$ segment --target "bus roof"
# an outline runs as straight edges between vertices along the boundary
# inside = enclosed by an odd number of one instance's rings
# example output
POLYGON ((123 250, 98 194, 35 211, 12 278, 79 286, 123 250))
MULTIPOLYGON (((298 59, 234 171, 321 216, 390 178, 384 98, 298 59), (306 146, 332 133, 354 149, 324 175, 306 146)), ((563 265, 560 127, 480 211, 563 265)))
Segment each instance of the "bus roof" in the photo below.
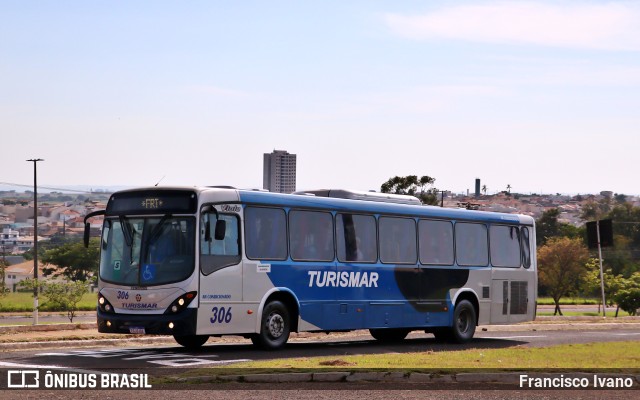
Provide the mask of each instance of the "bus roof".
MULTIPOLYGON (((149 187, 123 190, 115 193, 132 192, 181 190, 195 192, 200 196, 206 194, 212 195, 216 192, 236 193, 233 197, 246 204, 295 208, 318 209, 327 209, 339 211, 348 211, 356 213, 367 213, 406 216, 413 216, 440 219, 449 219, 482 222, 534 225, 534 219, 526 215, 470 210, 455 208, 443 208, 434 206, 402 204, 382 200, 384 196, 371 196, 378 199, 374 199, 355 196, 351 198, 326 197, 328 189, 299 192, 301 194, 285 194, 256 190, 246 190, 229 187, 168 187, 149 187)), ((352 191, 338 190, 342 197, 347 197, 344 193, 365 193, 352 191)))
POLYGON ((501 223, 533 224, 533 218, 524 215, 446 208, 431 206, 399 204, 377 201, 357 200, 299 194, 285 194, 266 192, 238 190, 241 202, 249 204, 318 209, 330 209, 340 211, 347 211, 369 213, 427 217, 441 219, 452 219, 501 223))

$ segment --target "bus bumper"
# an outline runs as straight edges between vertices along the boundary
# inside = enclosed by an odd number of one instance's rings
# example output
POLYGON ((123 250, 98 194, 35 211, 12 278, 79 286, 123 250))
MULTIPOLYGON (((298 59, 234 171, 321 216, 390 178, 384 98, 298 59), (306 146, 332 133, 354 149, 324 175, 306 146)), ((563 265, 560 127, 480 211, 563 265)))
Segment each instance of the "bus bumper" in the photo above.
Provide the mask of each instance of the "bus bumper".
POLYGON ((195 335, 196 331, 197 315, 197 308, 188 308, 178 314, 168 315, 157 315, 121 314, 107 313, 97 310, 97 318, 98 332, 105 333, 140 334, 167 335, 195 335))

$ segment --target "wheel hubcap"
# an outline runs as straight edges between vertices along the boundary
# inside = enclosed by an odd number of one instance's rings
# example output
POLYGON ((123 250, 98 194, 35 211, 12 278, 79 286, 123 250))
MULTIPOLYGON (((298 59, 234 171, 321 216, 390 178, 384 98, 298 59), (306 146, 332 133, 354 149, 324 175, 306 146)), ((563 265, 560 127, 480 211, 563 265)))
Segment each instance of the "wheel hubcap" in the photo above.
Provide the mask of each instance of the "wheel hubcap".
POLYGON ((464 333, 466 333, 469 327, 469 320, 468 316, 466 312, 462 312, 458 317, 457 323, 459 332, 464 333))
POLYGON ((282 316, 278 314, 271 314, 267 321, 267 326, 270 336, 277 338, 283 334, 284 330, 284 320, 282 316))

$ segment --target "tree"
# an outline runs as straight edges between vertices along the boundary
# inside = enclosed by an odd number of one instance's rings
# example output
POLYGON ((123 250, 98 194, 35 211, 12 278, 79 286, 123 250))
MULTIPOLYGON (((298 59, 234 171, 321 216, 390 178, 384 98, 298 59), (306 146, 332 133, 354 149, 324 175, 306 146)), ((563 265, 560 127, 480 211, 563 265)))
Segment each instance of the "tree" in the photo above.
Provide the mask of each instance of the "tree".
POLYGON ((21 286, 31 290, 37 287, 45 299, 43 306, 45 305, 52 309, 66 312, 71 323, 75 317, 78 310, 78 305, 84 295, 89 292, 89 282, 85 281, 71 281, 67 280, 62 282, 50 282, 36 281, 30 278, 21 282, 21 286))
POLYGON ((554 315, 558 314, 563 315, 561 311, 559 302, 561 298, 570 294, 577 290, 582 277, 587 271, 585 266, 589 258, 588 250, 581 240, 562 237, 548 239, 546 244, 538 250, 539 281, 541 285, 544 285, 554 301, 555 305, 554 315))
POLYGON ((640 308, 640 272, 636 272, 629 278, 623 280, 620 290, 614 295, 614 299, 620 308, 633 316, 637 315, 638 311, 640 308))
POLYGON ((43 263, 55 265, 63 270, 56 270, 52 268, 43 268, 44 275, 64 276, 68 279, 76 281, 85 281, 98 272, 99 264, 99 239, 94 238, 89 241, 89 247, 85 248, 82 241, 67 242, 60 246, 46 251, 42 257, 43 263))
POLYGON ((484 195, 486 195, 488 189, 486 185, 487 184, 483 185, 481 190, 483 191, 484 195))
POLYGON ((626 203, 627 199, 627 196, 623 194, 615 194, 614 197, 614 201, 618 204, 622 204, 626 203))
POLYGON ((436 179, 429 176, 423 176, 419 178, 415 175, 411 175, 404 177, 396 176, 391 178, 381 185, 381 193, 387 193, 409 195, 416 197, 421 200, 423 204, 436 205, 438 204, 437 189, 433 187, 435 180, 436 179))
MULTIPOLYGON (((596 297, 601 300, 601 292, 602 288, 601 283, 599 261, 595 258, 591 258, 586 265, 587 272, 582 276, 582 289, 586 295, 596 297)), ((606 305, 611 306, 615 305, 614 295, 619 291, 623 284, 624 280, 621 275, 614 275, 610 268, 603 271, 604 288, 606 305)), ((600 306, 601 302, 599 300, 598 305, 600 306)), ((618 313, 616 309, 616 318, 618 313)), ((598 312, 600 312, 600 308, 598 308, 598 312)))
POLYGON ((509 184, 508 183, 506 188, 508 193, 510 194, 512 186, 509 184))
POLYGON ((552 208, 544 211, 540 218, 536 222, 536 237, 539 245, 544 245, 548 239, 559 236, 559 224, 558 219, 560 212, 558 208, 552 208))

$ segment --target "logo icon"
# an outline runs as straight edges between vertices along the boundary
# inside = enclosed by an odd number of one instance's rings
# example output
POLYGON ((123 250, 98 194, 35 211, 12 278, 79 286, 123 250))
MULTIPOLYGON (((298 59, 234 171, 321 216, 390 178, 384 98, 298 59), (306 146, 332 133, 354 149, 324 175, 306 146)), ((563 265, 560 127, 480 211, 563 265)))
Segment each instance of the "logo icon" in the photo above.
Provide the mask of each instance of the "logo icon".
POLYGON ((135 294, 137 295, 135 297, 137 302, 140 302, 142 298, 143 297, 139 294, 135 294))
POLYGON ((8 370, 8 388, 39 388, 39 370, 8 370))

